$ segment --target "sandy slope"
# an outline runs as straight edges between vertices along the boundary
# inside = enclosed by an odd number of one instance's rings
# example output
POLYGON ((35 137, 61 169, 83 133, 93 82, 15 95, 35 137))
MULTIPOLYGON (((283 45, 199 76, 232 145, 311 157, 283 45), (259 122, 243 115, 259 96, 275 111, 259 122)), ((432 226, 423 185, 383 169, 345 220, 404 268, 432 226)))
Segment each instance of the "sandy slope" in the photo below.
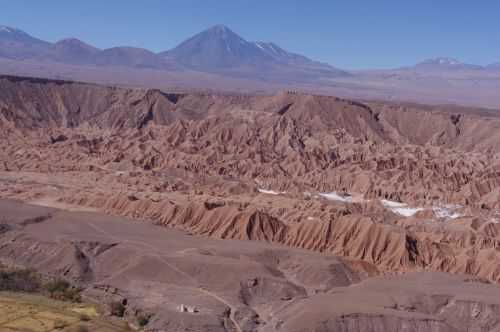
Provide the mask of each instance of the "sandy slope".
POLYGON ((171 331, 287 331, 417 331, 467 331, 474 328, 493 331, 497 328, 499 300, 498 288, 469 277, 427 272, 365 279, 348 265, 336 257, 249 241, 216 240, 203 237, 194 237, 178 231, 164 229, 152 225, 95 213, 71 212, 21 204, 11 201, 0 201, 3 219, 2 226, 8 225, 9 230, 0 234, 0 255, 2 262, 28 266, 46 273, 64 275, 86 287, 85 295, 103 302, 127 299, 127 313, 131 314, 138 309, 153 314, 149 328, 171 331), (181 305, 196 307, 197 313, 185 313, 178 311, 181 305))

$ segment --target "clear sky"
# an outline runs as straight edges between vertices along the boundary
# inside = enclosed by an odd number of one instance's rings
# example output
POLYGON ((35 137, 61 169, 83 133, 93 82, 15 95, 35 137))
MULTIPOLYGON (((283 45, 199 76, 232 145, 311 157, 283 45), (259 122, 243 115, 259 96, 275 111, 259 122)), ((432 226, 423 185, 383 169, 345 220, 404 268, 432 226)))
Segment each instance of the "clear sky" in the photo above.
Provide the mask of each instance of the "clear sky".
POLYGON ((441 56, 455 57, 465 62, 483 64, 500 61, 500 0, 494 0, 323 0, 101 0, 0 0, 0 24, 17 27, 39 38, 52 41, 68 37, 76 37, 101 48, 126 45, 147 48, 153 51, 162 51, 172 48, 191 35, 215 24, 224 24, 246 39, 253 41, 272 41, 288 50, 347 69, 395 67, 412 64, 427 58, 441 56))

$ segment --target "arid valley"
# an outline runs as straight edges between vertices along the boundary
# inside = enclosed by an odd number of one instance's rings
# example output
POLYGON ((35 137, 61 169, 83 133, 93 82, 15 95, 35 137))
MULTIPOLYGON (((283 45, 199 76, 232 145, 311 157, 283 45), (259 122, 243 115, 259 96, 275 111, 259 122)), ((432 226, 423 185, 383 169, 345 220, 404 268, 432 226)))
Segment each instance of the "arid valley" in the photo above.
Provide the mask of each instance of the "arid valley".
POLYGON ((52 1, 19 0, 2 2, 0 13, 0 332, 500 332, 500 26, 498 1, 366 1, 234 0, 134 1, 120 0, 52 1))
POLYGON ((183 94, 149 90, 110 87, 81 83, 5 76, 0 78, 0 211, 0 259, 3 264, 31 268, 46 275, 64 277, 82 288, 84 297, 102 303, 119 300, 127 303, 124 318, 133 322, 138 312, 148 313, 147 328, 152 331, 416 331, 494 331, 500 327, 499 253, 500 209, 500 118, 493 110, 383 102, 361 102, 289 91, 273 95, 183 94))

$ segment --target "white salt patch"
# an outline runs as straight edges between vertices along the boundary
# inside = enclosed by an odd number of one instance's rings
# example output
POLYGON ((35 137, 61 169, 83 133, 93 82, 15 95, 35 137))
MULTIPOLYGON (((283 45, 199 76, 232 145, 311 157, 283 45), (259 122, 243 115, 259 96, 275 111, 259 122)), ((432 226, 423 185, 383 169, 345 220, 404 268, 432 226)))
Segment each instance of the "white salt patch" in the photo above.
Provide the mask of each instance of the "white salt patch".
POLYGON ((398 214, 403 216, 408 217, 414 216, 417 212, 425 210, 422 208, 407 208, 401 207, 403 208, 391 208, 392 211, 398 214))
POLYGON ((422 208, 409 208, 407 204, 393 201, 385 200, 381 200, 382 205, 383 205, 390 210, 395 213, 406 217, 410 217, 414 215, 418 212, 425 210, 422 208))
POLYGON ((460 218, 463 215, 459 213, 454 211, 453 212, 454 208, 450 207, 448 207, 438 206, 431 209, 433 210, 435 215, 439 218, 454 219, 460 218))
POLYGON ((353 198, 350 196, 341 196, 335 192, 330 192, 332 193, 321 193, 318 195, 329 200, 338 201, 347 203, 351 203, 353 202, 353 198))
POLYGON ((276 195, 284 194, 287 192, 277 192, 272 190, 268 190, 259 188, 258 191, 261 193, 265 194, 276 195))
POLYGON ((438 218, 455 219, 460 217, 463 215, 454 211, 455 210, 461 208, 461 206, 459 205, 445 205, 447 206, 442 206, 434 207, 433 210, 435 214, 438 218))
POLYGON ((408 205, 406 204, 394 201, 384 200, 384 198, 381 202, 385 207, 393 208, 404 207, 408 205))
MULTIPOLYGON (((382 205, 394 212, 401 215, 406 217, 410 217, 414 215, 418 212, 424 210, 424 208, 417 207, 415 208, 408 207, 408 205, 404 203, 393 201, 385 200, 381 200, 382 205)), ((461 209, 461 205, 446 205, 444 206, 437 206, 432 208, 432 209, 437 218, 455 219, 460 217, 463 215, 453 210, 461 209)))

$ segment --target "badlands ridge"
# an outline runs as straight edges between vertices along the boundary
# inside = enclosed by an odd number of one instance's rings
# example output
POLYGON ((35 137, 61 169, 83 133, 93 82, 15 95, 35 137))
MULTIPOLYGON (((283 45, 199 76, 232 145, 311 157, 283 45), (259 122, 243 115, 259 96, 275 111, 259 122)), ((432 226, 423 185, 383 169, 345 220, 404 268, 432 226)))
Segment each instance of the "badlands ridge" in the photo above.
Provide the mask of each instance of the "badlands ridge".
POLYGON ((492 110, 382 102, 359 102, 330 97, 287 92, 269 96, 174 93, 151 90, 118 88, 71 82, 0 76, 0 199, 0 261, 34 267, 48 273, 60 274, 89 287, 89 297, 108 287, 157 314, 149 326, 152 330, 183 331, 187 328, 203 331, 386 331, 466 331, 469 327, 490 331, 500 329, 499 292, 495 285, 500 279, 500 114, 492 110), (188 302, 201 295, 200 314, 187 319, 163 301, 173 296, 188 302), (220 267, 236 269, 231 278, 220 267), (41 222, 23 223, 42 214, 41 222), (154 279, 153 274, 164 274, 167 281, 154 279), (120 264, 121 256, 131 257, 129 262, 120 264))

